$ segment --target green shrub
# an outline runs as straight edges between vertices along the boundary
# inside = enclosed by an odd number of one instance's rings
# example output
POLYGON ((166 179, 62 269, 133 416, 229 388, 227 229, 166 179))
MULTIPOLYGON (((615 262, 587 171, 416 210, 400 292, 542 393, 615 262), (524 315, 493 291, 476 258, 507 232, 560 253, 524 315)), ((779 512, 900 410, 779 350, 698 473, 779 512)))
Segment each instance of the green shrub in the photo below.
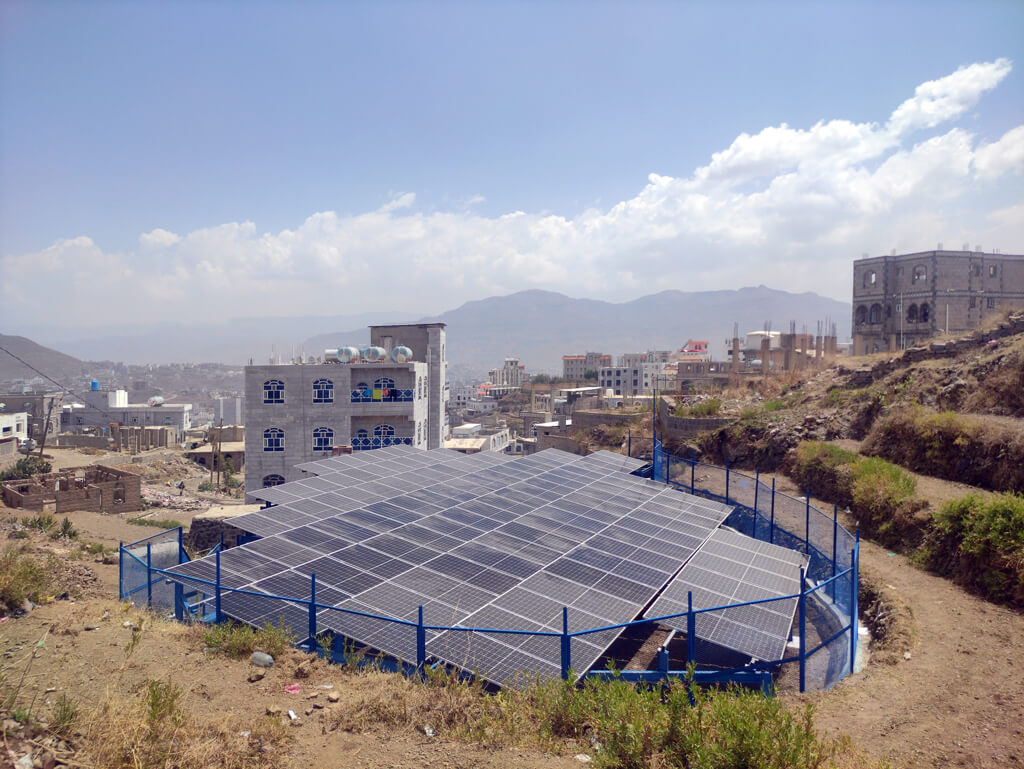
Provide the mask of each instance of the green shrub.
POLYGON ((45 474, 51 472, 51 464, 37 455, 25 457, 17 461, 14 466, 0 473, 0 481, 27 479, 36 474, 45 474))
POLYGON ((762 408, 763 411, 768 413, 780 410, 788 407, 788 403, 782 399, 772 399, 764 402, 762 408))
POLYGON ((65 695, 61 695, 56 704, 53 715, 50 722, 50 731, 55 735, 66 737, 70 735, 78 716, 78 708, 74 700, 70 699, 65 695))
POLYGON ((157 528, 172 529, 177 528, 183 525, 179 522, 171 519, 152 519, 139 517, 141 518, 130 519, 126 522, 133 525, 159 527, 157 528))
POLYGON ((946 503, 934 517, 933 524, 922 548, 922 560, 927 567, 981 593, 992 600, 1024 608, 1024 494, 1003 493, 988 498, 974 493, 946 503))
POLYGON ((203 641, 205 645, 219 650, 231 658, 240 659, 256 651, 261 651, 276 657, 295 642, 295 638, 281 621, 276 626, 268 622, 260 630, 245 624, 228 621, 211 626, 203 632, 203 641))
POLYGON ((1020 432, 951 411, 938 413, 921 407, 894 409, 875 421, 863 446, 864 453, 885 458, 916 472, 997 491, 1024 491, 1024 437, 1020 432))
POLYGON ((12 547, 0 554, 0 605, 6 612, 19 607, 28 599, 38 603, 51 589, 51 574, 55 573, 53 567, 55 559, 51 555, 48 564, 40 563, 20 547, 12 547))
POLYGON ((916 544, 922 533, 924 522, 918 515, 928 505, 916 496, 916 479, 902 468, 879 458, 865 457, 824 442, 808 441, 800 444, 787 463, 787 472, 806 492, 839 505, 850 507, 865 533, 890 546, 916 544))
POLYGON ((214 492, 215 488, 214 484, 208 480, 204 480, 198 484, 198 491, 203 492, 214 492))
POLYGON ((659 688, 640 687, 618 679, 608 680, 588 679, 578 686, 574 682, 548 681, 536 684, 525 693, 526 705, 542 731, 552 738, 587 739, 601 748, 594 753, 594 766, 605 768, 645 769, 653 766, 698 769, 723 769, 734 767, 756 767, 766 769, 826 766, 844 748, 843 743, 819 739, 813 731, 813 713, 809 706, 798 714, 791 713, 777 698, 766 698, 760 693, 733 687, 709 691, 678 681, 659 688))

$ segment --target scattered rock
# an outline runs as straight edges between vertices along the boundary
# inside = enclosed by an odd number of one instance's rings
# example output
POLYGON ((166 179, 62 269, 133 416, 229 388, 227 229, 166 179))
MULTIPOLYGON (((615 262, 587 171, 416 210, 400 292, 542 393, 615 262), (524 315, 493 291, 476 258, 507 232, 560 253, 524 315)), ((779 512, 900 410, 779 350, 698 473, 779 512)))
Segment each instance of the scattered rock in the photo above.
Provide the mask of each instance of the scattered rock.
POLYGON ((272 705, 266 706, 266 715, 271 716, 279 716, 282 712, 282 708, 278 706, 272 705))
POLYGON ((87 624, 83 627, 85 631, 91 631, 98 630, 100 626, 96 624, 87 624))
POLYGON ((910 651, 909 650, 904 652, 903 656, 904 660, 910 660, 912 656, 910 651))
POLYGON ((254 670, 249 673, 248 680, 251 684, 262 680, 265 676, 265 672, 262 670, 254 670))
POLYGON ((305 709, 305 714, 306 716, 310 716, 313 712, 314 708, 311 706, 305 709))
POLYGON ((422 730, 425 736, 432 737, 436 736, 436 732, 431 725, 428 724, 423 726, 422 730))
POLYGON ((270 655, 266 653, 257 651, 252 653, 251 660, 251 664, 256 665, 257 667, 270 668, 274 663, 274 658, 270 655))
POLYGON ((118 563, 118 558, 116 554, 110 553, 105 553, 102 557, 102 564, 107 565, 114 565, 118 563))
POLYGON ((332 703, 336 703, 340 701, 340 693, 333 691, 327 692, 327 698, 328 702, 332 703))
POLYGON ((15 769, 33 769, 33 760, 31 754, 25 754, 16 761, 14 765, 15 769))
POLYGON ((77 635, 85 630, 84 625, 79 624, 75 624, 70 626, 63 631, 63 634, 68 635, 77 635))
POLYGON ((309 668, 306 662, 302 662, 294 669, 293 677, 299 679, 304 679, 309 678, 310 674, 309 668))
POLYGON ((574 756, 576 760, 582 763, 588 763, 592 760, 590 756, 586 754, 578 754, 574 756))

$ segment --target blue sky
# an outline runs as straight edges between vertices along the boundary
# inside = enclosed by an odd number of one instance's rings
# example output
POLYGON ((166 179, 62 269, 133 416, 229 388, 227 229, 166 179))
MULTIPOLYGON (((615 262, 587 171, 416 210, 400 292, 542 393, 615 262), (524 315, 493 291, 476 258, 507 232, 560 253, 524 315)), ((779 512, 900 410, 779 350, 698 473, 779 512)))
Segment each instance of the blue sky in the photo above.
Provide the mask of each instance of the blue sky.
POLYGON ((396 309, 429 314, 483 296, 536 287, 619 301, 666 288, 713 289, 760 283, 848 298, 849 261, 863 254, 959 246, 963 242, 1024 253, 1024 194, 1021 182, 1024 112, 1024 3, 767 3, 107 3, 7 3, 0 8, 0 316, 7 327, 40 324, 49 310, 21 282, 44 271, 70 326, 116 320, 116 310, 90 306, 85 290, 95 270, 144 290, 136 301, 155 319, 166 320, 216 304, 227 316, 259 313, 269 292, 285 291, 269 312, 290 315, 396 309), (915 97, 913 116, 894 124, 895 110, 915 97))

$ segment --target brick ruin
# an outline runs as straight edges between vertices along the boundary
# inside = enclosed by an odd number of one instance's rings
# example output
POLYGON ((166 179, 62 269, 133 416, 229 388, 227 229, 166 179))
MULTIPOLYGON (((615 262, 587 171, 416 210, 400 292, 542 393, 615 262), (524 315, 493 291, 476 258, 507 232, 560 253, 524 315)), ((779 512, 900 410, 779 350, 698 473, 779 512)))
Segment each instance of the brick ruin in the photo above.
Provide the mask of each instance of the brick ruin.
POLYGON ((58 514, 82 510, 105 513, 118 513, 138 511, 141 507, 141 477, 130 472, 103 465, 92 465, 83 467, 69 468, 56 472, 34 476, 30 479, 6 481, 0 487, 4 504, 8 507, 37 511, 52 510, 58 514))

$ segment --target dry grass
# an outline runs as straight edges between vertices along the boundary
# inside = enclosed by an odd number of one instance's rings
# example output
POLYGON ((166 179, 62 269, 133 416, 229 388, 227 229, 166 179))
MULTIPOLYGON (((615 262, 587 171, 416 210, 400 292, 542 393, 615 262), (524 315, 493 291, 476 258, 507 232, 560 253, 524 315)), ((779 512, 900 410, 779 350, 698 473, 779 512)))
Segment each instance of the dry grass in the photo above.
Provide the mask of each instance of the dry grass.
POLYGON ((254 769, 258 767, 283 766, 288 741, 287 728, 277 719, 265 717, 251 724, 229 714, 203 722, 191 713, 179 687, 169 681, 150 681, 134 696, 127 696, 116 685, 108 690, 98 706, 88 711, 81 720, 81 750, 90 765, 98 769, 254 769))

